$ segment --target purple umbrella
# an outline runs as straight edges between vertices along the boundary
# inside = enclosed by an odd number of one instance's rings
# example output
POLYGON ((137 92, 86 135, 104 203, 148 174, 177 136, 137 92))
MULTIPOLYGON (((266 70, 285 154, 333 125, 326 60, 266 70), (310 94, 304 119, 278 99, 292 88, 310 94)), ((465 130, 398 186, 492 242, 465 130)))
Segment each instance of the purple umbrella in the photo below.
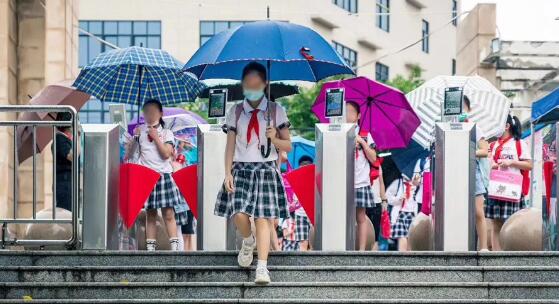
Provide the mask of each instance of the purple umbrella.
MULTIPOLYGON (((189 123, 194 127, 198 124, 203 124, 207 123, 204 119, 197 114, 193 112, 180 108, 174 107, 163 107, 163 118, 166 124, 166 127, 173 129, 181 129, 187 127, 189 123)), ((128 125, 128 131, 131 135, 134 129, 138 124, 144 124, 144 118, 141 114, 139 123, 137 118, 134 118, 128 125)))
POLYGON ((323 84, 320 94, 311 108, 322 124, 330 121, 325 116, 325 104, 326 90, 330 88, 345 88, 345 101, 353 101, 359 104, 361 115, 360 126, 361 130, 370 132, 378 148, 382 150, 401 148, 407 147, 413 134, 420 124, 420 120, 413 110, 403 93, 396 89, 386 85, 369 79, 365 77, 358 77, 350 79, 330 82, 323 84))

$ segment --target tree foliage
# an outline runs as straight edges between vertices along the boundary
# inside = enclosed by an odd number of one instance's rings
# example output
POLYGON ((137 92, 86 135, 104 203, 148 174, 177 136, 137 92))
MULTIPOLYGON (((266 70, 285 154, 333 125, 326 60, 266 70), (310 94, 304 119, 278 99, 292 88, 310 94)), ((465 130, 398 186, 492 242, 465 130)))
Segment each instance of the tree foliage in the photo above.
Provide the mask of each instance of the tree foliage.
POLYGON ((389 85, 398 89, 406 94, 415 89, 424 83, 424 81, 422 78, 422 68, 418 65, 412 65, 410 71, 409 75, 407 77, 402 75, 396 75, 393 79, 386 82, 389 85))

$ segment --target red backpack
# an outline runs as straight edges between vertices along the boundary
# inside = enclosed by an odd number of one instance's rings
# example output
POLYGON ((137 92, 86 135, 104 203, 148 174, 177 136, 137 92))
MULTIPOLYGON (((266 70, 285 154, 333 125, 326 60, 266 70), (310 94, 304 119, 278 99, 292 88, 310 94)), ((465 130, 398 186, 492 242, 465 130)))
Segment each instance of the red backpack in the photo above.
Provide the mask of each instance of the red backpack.
MULTIPOLYGON (((530 174, 529 170, 520 170, 520 172, 523 178, 522 185, 522 195, 524 196, 528 195, 528 194, 530 190, 530 174)), ((519 159, 522 154, 522 150, 521 141, 519 140, 515 140, 517 156, 519 159)), ((492 142, 490 145, 490 151, 493 152, 494 148, 496 142, 492 142)))

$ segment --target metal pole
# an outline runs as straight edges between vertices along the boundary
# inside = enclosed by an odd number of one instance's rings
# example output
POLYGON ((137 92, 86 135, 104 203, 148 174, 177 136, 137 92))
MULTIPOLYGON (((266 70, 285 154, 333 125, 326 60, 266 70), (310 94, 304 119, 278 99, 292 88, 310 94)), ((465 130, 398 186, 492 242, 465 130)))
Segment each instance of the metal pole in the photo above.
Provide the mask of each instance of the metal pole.
POLYGON ((34 125, 32 129, 33 146, 32 167, 32 178, 33 178, 32 182, 33 188, 32 197, 33 201, 32 208, 33 215, 32 218, 36 220, 36 155, 37 151, 36 142, 36 126, 34 125))
MULTIPOLYGON (((534 124, 530 122, 531 136, 531 153, 532 159, 535 159, 534 155, 535 151, 535 131, 534 124)), ((530 206, 534 206, 534 200, 533 202, 534 196, 534 175, 532 170, 530 173, 530 181, 531 179, 530 187, 530 191, 529 196, 530 206)))
POLYGON ((56 162, 56 152, 57 154, 56 145, 56 128, 54 125, 52 129, 53 139, 52 145, 53 163, 53 179, 52 186, 53 184, 52 195, 52 219, 56 219, 56 209, 57 205, 56 194, 56 169, 57 171, 56 162))
POLYGON ((13 208, 13 218, 15 219, 17 218, 17 214, 18 188, 18 168, 19 162, 18 164, 17 145, 17 125, 14 125, 13 128, 13 144, 14 148, 13 157, 13 208))
POLYGON ((79 162, 78 149, 79 145, 77 117, 77 113, 74 107, 68 107, 72 117, 72 134, 74 141, 72 151, 72 176, 71 180, 72 198, 72 237, 69 243, 70 246, 74 246, 78 240, 77 236, 78 234, 78 214, 79 200, 78 196, 79 190, 78 180, 79 168, 79 162))

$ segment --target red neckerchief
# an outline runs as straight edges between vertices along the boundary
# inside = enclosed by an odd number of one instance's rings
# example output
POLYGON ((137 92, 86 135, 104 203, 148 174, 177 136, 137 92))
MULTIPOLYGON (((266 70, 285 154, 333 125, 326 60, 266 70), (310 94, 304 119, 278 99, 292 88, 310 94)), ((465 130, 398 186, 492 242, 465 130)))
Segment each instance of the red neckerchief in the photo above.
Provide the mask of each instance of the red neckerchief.
POLYGON ((73 136, 71 132, 67 131, 61 131, 63 132, 59 132, 62 134, 71 141, 73 141, 73 136))
POLYGON ((260 128, 259 127, 259 123, 257 115, 259 111, 259 109, 255 109, 251 112, 252 114, 248 125, 247 132, 247 145, 250 143, 252 135, 252 129, 255 132, 259 142, 260 144, 260 139, 259 132, 260 128))
POLYGON ((500 158, 504 145, 513 137, 511 136, 506 137, 508 138, 502 139, 498 139, 497 144, 498 142, 498 147, 495 149, 493 158, 496 163, 500 158))
MULTIPOLYGON (((360 130, 358 136, 364 137, 367 138, 368 136, 368 132, 360 130)), ((359 154, 358 153, 359 149, 356 149, 355 156, 356 160, 357 159, 359 158, 359 154)))
POLYGON ((412 185, 410 182, 404 182, 405 190, 405 196, 404 200, 402 204, 402 209, 404 209, 406 202, 410 199, 411 195, 411 191, 412 185))

